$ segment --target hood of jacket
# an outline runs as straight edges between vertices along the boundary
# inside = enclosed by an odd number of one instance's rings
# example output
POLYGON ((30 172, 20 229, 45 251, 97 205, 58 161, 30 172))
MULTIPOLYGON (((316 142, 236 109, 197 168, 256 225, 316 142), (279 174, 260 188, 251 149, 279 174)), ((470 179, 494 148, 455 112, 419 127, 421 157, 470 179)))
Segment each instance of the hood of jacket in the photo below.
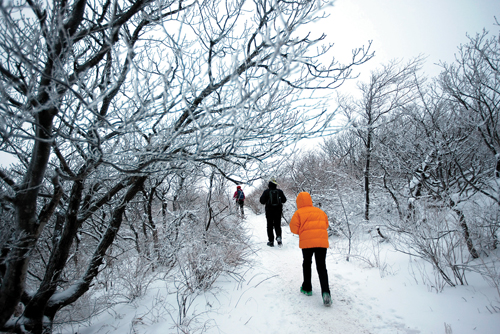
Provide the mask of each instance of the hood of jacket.
POLYGON ((297 209, 303 208, 304 207, 313 206, 312 198, 308 192, 302 192, 298 194, 296 199, 297 209))

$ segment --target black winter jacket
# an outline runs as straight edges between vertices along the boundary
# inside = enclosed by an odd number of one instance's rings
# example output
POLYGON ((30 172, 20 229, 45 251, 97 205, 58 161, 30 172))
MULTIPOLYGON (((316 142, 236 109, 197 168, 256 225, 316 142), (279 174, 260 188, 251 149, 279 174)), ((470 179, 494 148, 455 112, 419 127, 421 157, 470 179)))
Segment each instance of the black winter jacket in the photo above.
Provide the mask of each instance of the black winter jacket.
POLYGON ((282 209, 282 204, 286 202, 287 200, 282 190, 278 189, 279 194, 281 201, 281 205, 275 206, 271 206, 268 204, 269 196, 269 191, 272 190, 277 189, 277 186, 273 183, 270 182, 268 186, 270 187, 264 191, 260 198, 260 203, 266 205, 265 208, 266 216, 271 215, 280 215, 281 217, 282 209))

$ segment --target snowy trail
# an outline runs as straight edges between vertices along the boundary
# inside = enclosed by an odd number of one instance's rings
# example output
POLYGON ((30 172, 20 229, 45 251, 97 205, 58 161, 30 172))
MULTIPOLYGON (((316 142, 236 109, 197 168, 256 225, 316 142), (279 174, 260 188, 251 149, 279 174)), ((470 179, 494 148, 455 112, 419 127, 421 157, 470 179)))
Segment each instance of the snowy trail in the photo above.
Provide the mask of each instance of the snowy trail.
POLYGON ((237 333, 241 334, 252 333, 339 333, 345 334, 382 333, 419 333, 401 330, 405 326, 398 324, 399 330, 381 321, 379 316, 365 314, 372 308, 353 307, 355 298, 341 285, 347 282, 341 274, 335 272, 333 264, 337 261, 329 254, 327 258, 327 268, 329 272, 329 280, 333 303, 329 308, 322 305, 319 281, 313 260, 313 273, 312 278, 313 296, 305 296, 299 292, 302 281, 302 253, 298 246, 299 237, 290 233, 288 226, 283 227, 283 248, 268 247, 264 215, 257 216, 251 213, 246 218, 247 228, 253 232, 252 239, 256 249, 254 268, 245 274, 246 281, 238 291, 221 292, 217 297, 218 302, 227 310, 221 314, 221 319, 215 319, 219 333, 237 333), (373 331, 376 326, 379 331, 373 331))

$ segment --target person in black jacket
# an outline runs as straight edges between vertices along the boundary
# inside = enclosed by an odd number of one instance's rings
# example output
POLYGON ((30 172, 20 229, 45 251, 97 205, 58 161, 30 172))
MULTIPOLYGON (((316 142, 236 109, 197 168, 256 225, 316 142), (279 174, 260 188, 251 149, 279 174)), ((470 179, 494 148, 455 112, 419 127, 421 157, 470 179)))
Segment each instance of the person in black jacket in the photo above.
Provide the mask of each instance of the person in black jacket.
POLYGON ((271 247, 275 246, 274 245, 274 231, 276 235, 276 239, 278 246, 282 246, 282 237, 281 220, 283 204, 287 200, 282 190, 277 188, 278 184, 273 177, 268 184, 268 189, 265 190, 260 198, 260 203, 265 205, 265 209, 267 224, 268 243, 266 244, 271 247))

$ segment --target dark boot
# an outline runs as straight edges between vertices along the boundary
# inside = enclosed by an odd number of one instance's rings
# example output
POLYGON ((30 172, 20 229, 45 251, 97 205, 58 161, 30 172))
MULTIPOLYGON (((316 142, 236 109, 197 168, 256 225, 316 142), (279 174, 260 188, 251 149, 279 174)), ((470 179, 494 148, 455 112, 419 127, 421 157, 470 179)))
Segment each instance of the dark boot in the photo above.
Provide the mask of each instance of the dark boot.
POLYGON ((330 305, 331 307, 332 302, 330 293, 326 292, 325 291, 322 295, 324 305, 329 307, 330 305))

